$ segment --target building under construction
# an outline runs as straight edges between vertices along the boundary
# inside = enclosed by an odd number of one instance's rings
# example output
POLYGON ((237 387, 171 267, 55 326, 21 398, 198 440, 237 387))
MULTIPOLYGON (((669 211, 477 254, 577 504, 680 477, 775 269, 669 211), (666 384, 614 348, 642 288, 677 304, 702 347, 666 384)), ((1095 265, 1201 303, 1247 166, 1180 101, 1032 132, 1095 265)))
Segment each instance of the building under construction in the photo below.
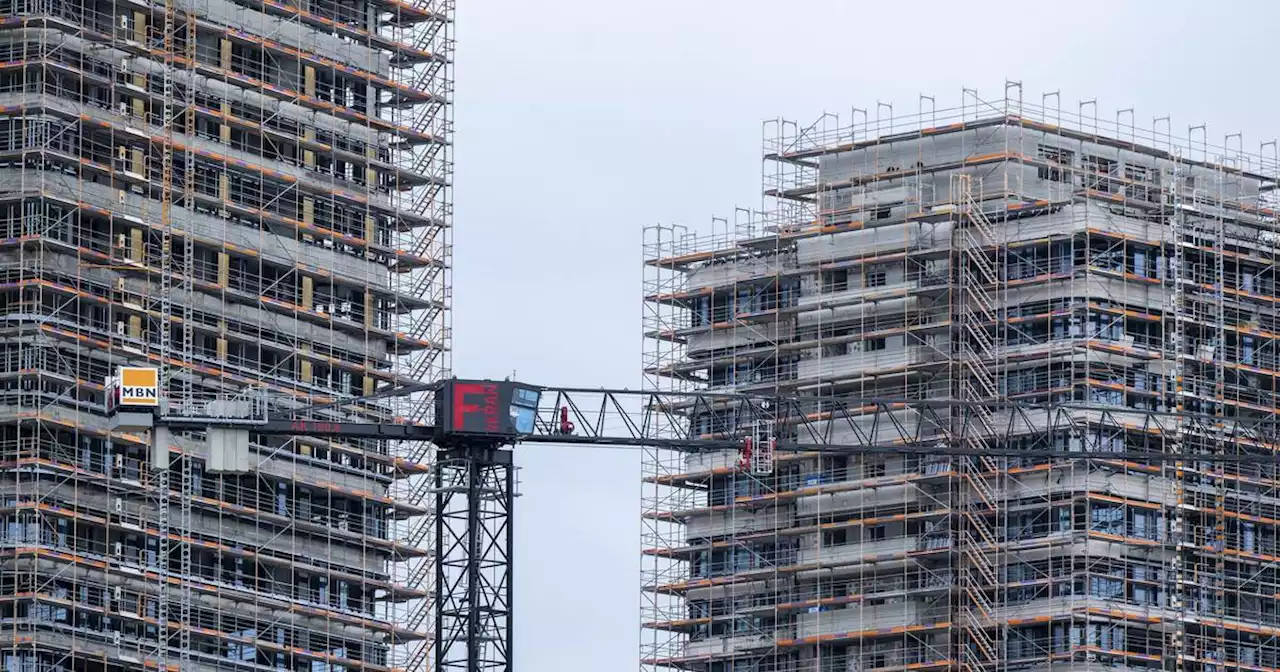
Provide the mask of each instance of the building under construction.
MULTIPOLYGON (((443 375, 449 363, 452 0, 0 0, 0 353, 4 361, 0 424, 0 469, 4 522, 0 529, 0 668, 8 672, 120 670, 425 670, 430 653, 425 492, 429 446, 254 436, 246 464, 211 463, 201 434, 182 435, 152 454, 147 437, 110 430, 103 416, 104 379, 121 364, 160 367, 164 394, 175 407, 264 387, 282 408, 325 404, 443 375)), ((329 406, 327 417, 377 419, 427 411, 375 398, 356 408, 329 406)))
MULTIPOLYGON (((1022 102, 1019 85, 1009 84, 1004 100, 989 103, 968 90, 960 109, 938 110, 924 96, 919 114, 895 117, 888 107, 804 126, 781 121, 765 124, 765 214, 744 212, 707 238, 660 226, 646 240, 646 373, 652 387, 869 400, 851 417, 815 416, 831 444, 964 448, 974 454, 778 454, 771 465, 739 464, 739 452, 690 455, 654 448, 645 460, 644 667, 723 672, 823 672, 913 670, 1273 670, 1280 667, 1280 503, 1276 462, 1232 459, 1280 449, 1273 439, 1227 431, 1228 420, 1271 418, 1278 408, 1277 213, 1271 205, 1280 167, 1275 142, 1246 152, 1239 134, 1212 142, 1202 125, 1175 133, 1166 118, 1139 129, 1130 110, 1102 120, 1089 103, 1067 113, 1047 95, 1040 106, 1022 102), (922 411, 925 400, 965 401, 965 417, 922 411), (1035 408, 1067 403, 1093 410, 1038 420, 1035 408), (1106 457, 1138 449, 1187 456, 1179 461, 1106 457), (1093 460, 1061 459, 1053 451, 1099 452, 1093 460), (995 448, 1027 451, 1028 457, 982 455, 995 448), (1140 421, 1159 414, 1170 420, 1160 427, 1140 421)), ((743 428, 691 412, 685 421, 701 436, 806 439, 789 426, 743 428)))

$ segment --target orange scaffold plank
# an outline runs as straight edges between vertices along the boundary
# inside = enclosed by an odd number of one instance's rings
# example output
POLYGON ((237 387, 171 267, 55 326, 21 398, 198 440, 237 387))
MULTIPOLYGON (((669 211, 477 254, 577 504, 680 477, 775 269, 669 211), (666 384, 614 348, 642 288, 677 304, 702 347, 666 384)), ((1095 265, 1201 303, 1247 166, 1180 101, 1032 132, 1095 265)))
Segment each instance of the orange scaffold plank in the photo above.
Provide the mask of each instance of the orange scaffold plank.
MULTIPOLYGON (((76 601, 45 592, 25 592, 0 597, 0 601, 20 602, 38 600, 43 603, 57 603, 71 609, 142 622, 152 625, 158 625, 160 619, 125 610, 109 610, 101 606, 76 601)), ((207 636, 223 641, 244 643, 281 651, 289 651, 308 658, 323 660, 343 661, 341 664, 374 671, 385 671, 391 668, 338 657, 328 654, 281 646, 211 628, 195 626, 193 630, 207 636)), ((403 641, 409 638, 422 638, 422 634, 396 628, 381 622, 347 618, 335 618, 334 620, 393 634, 403 641)), ((305 613, 292 608, 298 605, 281 603, 280 607, 292 613, 305 613)), ((175 629, 180 625, 171 622, 169 627, 175 629)))
MULTIPOLYGON (((662 520, 679 520, 690 516, 721 512, 751 507, 772 505, 789 501, 803 497, 899 485, 906 485, 954 476, 957 472, 948 470, 927 474, 915 472, 865 479, 857 479, 812 485, 806 485, 759 495, 735 497, 732 503, 671 511, 660 511, 646 512, 643 517, 662 520)), ((737 469, 727 468, 725 473, 732 473, 737 469)), ((654 477, 649 477, 645 482, 655 482, 654 477)))
MULTIPOLYGON (((407 250, 389 248, 355 235, 345 234, 260 208, 244 205, 234 201, 217 198, 197 192, 197 199, 251 220, 260 219, 280 224, 302 233, 310 234, 319 239, 328 239, 345 244, 357 249, 368 249, 394 258, 398 268, 408 270, 415 267, 441 267, 442 263, 438 260, 416 254, 407 250)), ((145 186, 150 182, 143 176, 117 170, 107 165, 76 157, 46 147, 38 151, 113 179, 118 179, 123 183, 145 186)), ((95 206, 89 206, 88 210, 96 212, 108 212, 95 206)), ((145 221, 136 223, 148 225, 145 221)))
MULTIPOLYGON (((337 320, 330 313, 307 309, 299 305, 284 301, 267 297, 258 297, 258 302, 264 305, 273 307, 291 316, 296 315, 323 326, 336 327, 340 329, 348 324, 337 320)), ((413 338, 404 333, 351 323, 350 331, 357 334, 368 332, 384 337, 404 350, 433 347, 431 342, 424 339, 413 338)), ((36 285, 60 291, 67 286, 47 281, 32 281, 5 283, 4 287, 15 288, 36 285)), ((104 303, 114 303, 106 299, 71 288, 70 291, 83 298, 104 303)), ((223 289, 220 284, 197 280, 197 285, 216 292, 223 289)), ((136 262, 125 262, 132 267, 154 274, 160 272, 156 269, 136 262)), ((92 255, 111 261, 109 257, 96 252, 92 255)), ((380 374, 379 377, 394 379, 394 376, 387 378, 388 374, 380 374)), ((175 322, 181 322, 180 318, 174 318, 175 322)), ((150 313, 142 310, 137 312, 150 313)))
MULTIPOLYGON (((230 546, 214 541, 207 541, 171 532, 168 536, 171 542, 182 543, 220 553, 280 567, 305 567, 317 572, 326 572, 333 576, 364 585, 386 590, 394 599, 403 600, 425 597, 426 593, 380 580, 308 563, 312 558, 301 556, 289 558, 262 553, 235 546, 230 546)), ((21 503, 15 506, 0 507, 9 511, 29 510, 102 526, 108 524, 107 517, 95 516, 45 503, 21 503)), ((129 528, 150 537, 158 538, 160 534, 158 529, 141 525, 129 528)), ((412 555, 426 556, 430 551, 414 548, 412 555)))
MULTIPOLYGON (((137 446, 150 446, 146 437, 125 432, 113 432, 97 427, 92 427, 37 411, 29 411, 16 414, 13 419, 19 421, 44 423, 62 427, 69 430, 101 438, 109 438, 115 441, 127 443, 137 446)), ((399 456, 368 452, 333 443, 325 443, 330 450, 359 457, 367 461, 392 467, 400 474, 406 475, 430 473, 430 465, 411 461, 399 456)))
MULTIPOLYGON (((357 488, 351 488, 320 479, 312 479, 294 475, 287 479, 320 490, 350 496, 391 507, 400 513, 410 515, 424 515, 428 509, 406 503, 396 499, 357 488)), ((15 460, 0 462, 1 467, 13 469, 39 468, 70 474, 80 479, 105 482, 108 478, 104 474, 83 469, 73 464, 42 457, 22 457, 15 460)), ((210 509, 229 511, 244 517, 262 516, 283 524, 287 521, 287 517, 240 504, 235 504, 211 498, 196 496, 192 500, 200 502, 210 509)), ((397 544, 389 540, 351 534, 352 538, 367 539, 367 543, 395 549, 397 544)), ((175 457, 184 454, 175 446, 170 446, 169 450, 175 457)), ((126 485, 118 485, 122 488, 131 489, 126 485)))

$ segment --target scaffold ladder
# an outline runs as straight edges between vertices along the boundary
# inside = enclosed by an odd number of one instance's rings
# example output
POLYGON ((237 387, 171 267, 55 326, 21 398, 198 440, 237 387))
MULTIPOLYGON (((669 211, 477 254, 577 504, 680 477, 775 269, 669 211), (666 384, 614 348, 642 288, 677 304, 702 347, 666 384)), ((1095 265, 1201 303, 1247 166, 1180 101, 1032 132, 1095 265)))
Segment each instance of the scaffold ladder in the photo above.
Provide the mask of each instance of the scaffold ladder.
MULTIPOLYGON (((1183 231, 1186 225, 1183 198, 1184 168, 1180 151, 1175 148, 1172 153, 1172 173, 1165 202, 1170 206, 1168 219, 1171 257, 1166 275, 1169 283, 1164 320, 1165 327, 1169 332, 1165 339, 1166 392, 1171 392, 1170 404, 1176 412, 1172 436, 1166 439, 1166 449, 1173 455, 1182 455, 1185 424, 1181 417, 1184 407, 1182 359, 1184 351, 1185 326, 1184 321, 1186 306, 1183 287, 1184 257, 1183 231)), ((1186 668, 1186 626, 1188 598, 1183 553, 1186 540, 1185 496, 1183 480, 1186 476, 1184 461, 1163 462, 1162 472, 1167 482, 1171 484, 1173 503, 1170 525, 1170 537, 1174 551, 1170 556, 1171 606, 1177 614, 1171 631, 1166 659, 1172 659, 1174 672, 1183 672, 1186 668)))
MULTIPOLYGON (((192 591, 192 545, 189 539, 193 533, 193 499, 200 494, 196 477, 194 457, 185 451, 181 458, 180 523, 180 534, 185 540, 179 547, 179 564, 182 580, 180 592, 178 625, 179 639, 180 672, 187 672, 192 669, 191 652, 192 607, 194 598, 192 591)), ((182 335, 181 350, 184 359, 192 359, 194 352, 195 247, 192 232, 188 230, 182 237, 183 251, 181 260, 182 300, 182 335)), ((183 125, 187 143, 192 143, 196 135, 196 121, 194 92, 197 34, 197 16, 189 4, 183 15, 185 28, 184 59, 189 71, 183 97, 183 125)), ((195 152, 188 150, 184 151, 183 194, 183 206, 188 218, 195 210, 195 152)), ((188 404, 195 396, 193 375, 183 377, 183 401, 188 404)), ((167 125, 166 152, 172 152, 172 121, 167 125)), ((174 0, 169 0, 168 4, 171 8, 174 0)), ((165 224, 171 228, 171 220, 165 224)))
MULTIPOLYGON (((1217 165, 1218 195, 1217 214, 1214 220, 1214 260, 1215 264, 1214 289, 1216 340, 1213 359, 1214 383, 1214 435, 1211 439, 1214 453, 1220 455, 1227 452, 1227 437, 1225 433, 1226 373, 1225 365, 1228 354, 1226 328, 1228 318, 1226 304, 1226 256, 1225 241, 1227 233, 1222 209, 1224 196, 1228 192, 1226 162, 1230 157, 1224 157, 1217 165)), ((1227 648, 1225 623, 1226 595, 1227 506, 1226 499, 1227 483, 1226 476, 1227 466, 1219 461, 1213 465, 1214 497, 1214 535, 1215 551, 1211 583, 1213 587, 1213 605, 1216 617, 1214 625, 1216 632, 1215 642, 1217 661, 1227 661, 1227 648)), ((1229 143, 1224 141, 1224 149, 1229 143)))
MULTIPOLYGON (((990 633, 996 617, 993 600, 987 592, 999 584, 991 554, 997 552, 998 538, 993 526, 1000 513, 1000 496, 987 477, 999 478, 1000 465, 986 453, 995 431, 991 409, 983 403, 967 405, 957 423, 961 442, 979 456, 960 457, 961 488, 958 493, 961 519, 956 528, 959 547, 959 654, 962 667, 971 672, 994 668, 1001 660, 1002 646, 990 633)), ((986 250, 997 242, 997 229, 982 212, 980 203, 973 196, 972 177, 964 174, 951 176, 951 198, 959 216, 953 219, 953 255, 957 262, 956 316, 960 328, 955 333, 961 355, 955 388, 959 399, 970 402, 991 402, 1000 398, 999 384, 991 367, 996 360, 997 346, 988 328, 998 322, 998 308, 990 291, 999 285, 999 272, 986 250)))
MULTIPOLYGON (((161 159, 161 200, 159 301, 160 307, 158 331, 160 361, 166 365, 173 356, 170 330, 173 314, 172 280, 173 268, 172 240, 173 236, 173 117, 176 57, 176 0, 165 0, 162 29, 162 106, 160 120, 162 126, 161 159)), ((158 538, 156 575, 157 579, 157 625, 156 670, 169 670, 170 610, 170 572, 169 568, 171 528, 170 471, 167 462, 167 446, 160 448, 161 434, 158 428, 154 431, 152 465, 155 476, 153 487, 156 493, 158 538)), ((170 376, 165 365, 158 369, 158 385, 161 396, 168 390, 170 376)))

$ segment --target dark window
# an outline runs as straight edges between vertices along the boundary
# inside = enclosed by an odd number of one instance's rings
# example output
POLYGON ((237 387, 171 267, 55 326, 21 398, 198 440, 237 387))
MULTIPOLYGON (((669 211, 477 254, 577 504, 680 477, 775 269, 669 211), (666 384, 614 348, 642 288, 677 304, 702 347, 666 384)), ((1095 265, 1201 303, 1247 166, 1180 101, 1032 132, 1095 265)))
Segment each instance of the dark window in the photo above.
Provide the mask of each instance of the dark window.
POLYGON ((1053 146, 1039 145, 1038 150, 1038 158, 1050 165, 1038 166, 1038 178, 1059 182, 1069 181, 1069 177, 1074 158, 1074 152, 1053 146))
POLYGON ((848 269, 836 269, 823 272, 822 277, 822 291, 825 293, 844 291, 848 289, 848 269))
POLYGON ((1152 169, 1147 166, 1132 164, 1124 164, 1124 177, 1132 183, 1126 185, 1126 197, 1151 202, 1158 200, 1158 190, 1155 186, 1152 169))
POLYGON ((1109 193, 1113 191, 1113 185, 1109 177, 1117 174, 1117 162, 1111 159, 1097 156, 1085 156, 1082 161, 1084 188, 1093 189, 1100 192, 1109 193))

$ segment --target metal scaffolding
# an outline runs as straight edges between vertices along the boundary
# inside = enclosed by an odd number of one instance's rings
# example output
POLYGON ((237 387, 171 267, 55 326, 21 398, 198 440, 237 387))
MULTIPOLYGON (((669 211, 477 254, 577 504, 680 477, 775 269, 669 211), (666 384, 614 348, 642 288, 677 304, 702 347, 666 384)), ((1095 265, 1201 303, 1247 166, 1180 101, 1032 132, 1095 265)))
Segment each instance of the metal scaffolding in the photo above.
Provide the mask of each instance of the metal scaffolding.
MULTIPOLYGON (((254 437, 248 472, 213 469, 200 433, 174 436, 168 450, 150 451, 151 437, 112 431, 102 416, 104 379, 122 364, 159 366, 166 395, 177 404, 251 388, 272 390, 303 405, 331 403, 411 382, 444 379, 450 368, 452 0, 314 0, 302 4, 271 0, 0 0, 0 380, 0 485, 6 492, 0 571, 6 626, 0 649, 5 670, 266 669, 424 670, 431 662, 431 446, 368 440, 254 437)), ((334 406, 323 412, 333 419, 428 418, 430 405, 413 397, 334 406)))
MULTIPOLYGON (((901 115, 885 104, 805 125, 779 120, 765 123, 764 213, 752 216, 757 225, 699 237, 676 227, 652 227, 645 242, 645 372, 653 391, 706 390, 801 396, 838 407, 849 399, 900 399, 903 403, 827 429, 829 440, 855 444, 900 435, 903 453, 780 455, 771 474, 741 468, 738 451, 688 456, 656 445, 645 455, 644 667, 726 672, 1091 668, 1255 669, 1279 667, 1276 557, 1276 462, 1223 462, 1220 457, 1273 455, 1274 444, 1230 430, 1233 422, 1270 418, 1280 409, 1276 272, 1280 249, 1274 193, 1280 180, 1280 161, 1274 141, 1246 153, 1239 133, 1211 145, 1203 125, 1175 135, 1166 117, 1140 128, 1131 109, 1104 120, 1091 100, 1068 112, 1054 93, 1032 105, 1013 81, 996 101, 964 89, 960 108, 939 109, 924 95, 915 114, 901 115), (1084 403, 1117 415, 1106 432, 1048 425, 1019 438, 996 407, 1005 404, 1084 403), (910 405, 929 399, 973 404, 930 440, 910 405), (1116 453, 1116 460, 1065 461, 1032 452, 1036 446, 1116 453), (1174 413, 1156 436, 1129 414, 1174 413), (973 457, 928 455, 929 440, 969 449, 973 457), (1174 456, 1160 461, 1133 456, 1137 447, 1174 456), (1182 413, 1210 418, 1188 426, 1182 413)), ((733 439, 749 433, 736 418, 690 413, 668 429, 733 439)))

